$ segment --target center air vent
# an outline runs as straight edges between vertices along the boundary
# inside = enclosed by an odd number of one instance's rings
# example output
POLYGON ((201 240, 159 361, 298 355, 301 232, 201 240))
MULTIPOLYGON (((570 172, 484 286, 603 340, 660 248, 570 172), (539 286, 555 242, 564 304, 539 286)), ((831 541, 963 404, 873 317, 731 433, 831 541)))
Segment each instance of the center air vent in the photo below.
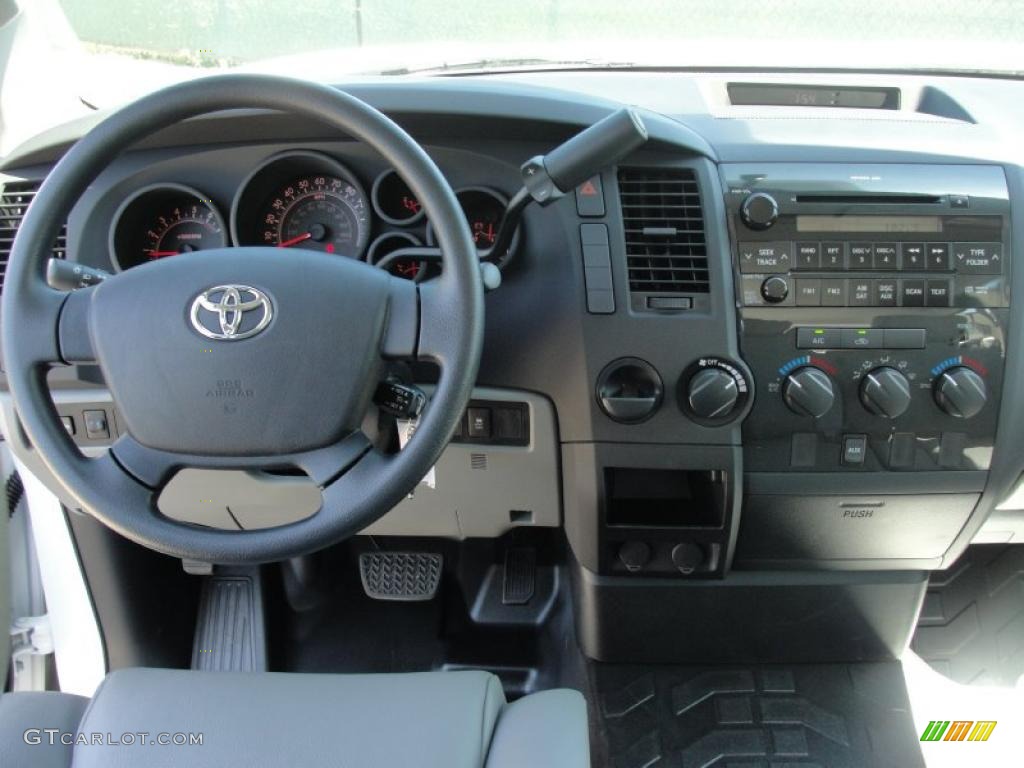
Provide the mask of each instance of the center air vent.
POLYGON ((619 170, 618 181, 625 236, 625 243, 630 287, 634 308, 683 307, 677 302, 668 304, 652 300, 659 296, 689 296, 709 293, 709 276, 700 193, 694 172, 689 169, 624 168, 619 170))
MULTIPOLYGON (((10 181, 4 184, 0 193, 0 292, 2 292, 4 278, 14 239, 21 222, 41 183, 38 179, 29 181, 10 181)), ((53 248, 53 256, 57 258, 66 258, 66 225, 63 225, 53 248)))

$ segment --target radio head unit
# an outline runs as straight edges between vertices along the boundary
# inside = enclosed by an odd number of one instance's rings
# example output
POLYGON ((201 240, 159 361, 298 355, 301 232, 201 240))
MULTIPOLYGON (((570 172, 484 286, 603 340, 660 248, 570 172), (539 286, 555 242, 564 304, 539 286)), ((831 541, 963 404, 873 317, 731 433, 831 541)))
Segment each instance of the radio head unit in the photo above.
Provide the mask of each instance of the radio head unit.
POLYGON ((953 307, 1007 307, 1009 301, 1008 200, 1001 168, 985 166, 942 166, 794 164, 723 165, 741 303, 745 306, 868 307, 948 308, 953 307))

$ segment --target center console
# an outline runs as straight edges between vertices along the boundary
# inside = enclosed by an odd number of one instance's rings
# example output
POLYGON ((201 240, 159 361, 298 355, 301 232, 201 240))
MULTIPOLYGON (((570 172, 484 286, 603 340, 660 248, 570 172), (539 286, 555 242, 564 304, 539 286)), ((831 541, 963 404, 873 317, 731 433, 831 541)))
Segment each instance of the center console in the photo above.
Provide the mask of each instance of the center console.
POLYGON ((742 428, 746 495, 736 557, 738 567, 793 562, 833 563, 845 567, 871 567, 871 561, 908 560, 908 566, 935 566, 971 514, 982 490, 994 445, 1002 387, 1010 297, 1009 199, 1002 168, 983 166, 754 164, 722 166, 728 220, 732 236, 742 355, 754 378, 756 397, 742 428))

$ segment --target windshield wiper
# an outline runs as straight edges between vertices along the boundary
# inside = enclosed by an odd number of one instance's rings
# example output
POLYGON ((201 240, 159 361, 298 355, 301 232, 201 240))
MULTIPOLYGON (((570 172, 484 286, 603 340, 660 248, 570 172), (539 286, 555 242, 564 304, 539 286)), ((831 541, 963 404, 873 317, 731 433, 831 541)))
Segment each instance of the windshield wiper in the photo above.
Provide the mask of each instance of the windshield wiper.
POLYGON ((405 66, 381 71, 377 73, 384 76, 418 74, 461 74, 479 72, 510 71, 518 71, 526 69, 585 69, 608 68, 627 68, 636 66, 634 62, 614 62, 609 60, 591 59, 571 59, 563 60, 533 57, 529 58, 511 58, 497 57, 472 59, 420 66, 405 66))

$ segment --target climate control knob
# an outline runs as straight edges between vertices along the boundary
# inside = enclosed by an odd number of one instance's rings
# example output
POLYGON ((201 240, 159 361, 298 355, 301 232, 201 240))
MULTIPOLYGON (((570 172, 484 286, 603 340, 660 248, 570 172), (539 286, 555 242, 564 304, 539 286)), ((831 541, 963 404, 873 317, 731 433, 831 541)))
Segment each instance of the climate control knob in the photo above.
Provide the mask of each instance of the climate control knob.
POLYGON ((785 403, 795 414, 819 418, 826 414, 834 404, 835 394, 832 382, 828 375, 819 369, 811 366, 801 368, 787 376, 782 386, 782 395, 785 403))
POLYGON ((987 401, 987 390, 984 379, 972 369, 962 366, 957 366, 944 371, 935 382, 934 397, 938 406, 949 415, 960 418, 971 418, 981 411, 987 401))
POLYGON ((779 214, 778 204, 772 196, 766 193, 760 192, 752 194, 745 198, 741 205, 740 214, 744 223, 748 228, 756 230, 764 230, 770 228, 775 222, 779 214))
POLYGON ((869 371, 862 379, 860 387, 860 399, 864 407, 873 414, 892 419, 899 417, 907 410, 911 401, 911 391, 908 379, 899 371, 892 367, 882 366, 869 371))
POLYGON ((687 398, 690 407, 695 415, 704 419, 720 419, 726 417, 735 409, 740 395, 735 378, 720 368, 705 368, 691 378, 688 385, 687 398))

